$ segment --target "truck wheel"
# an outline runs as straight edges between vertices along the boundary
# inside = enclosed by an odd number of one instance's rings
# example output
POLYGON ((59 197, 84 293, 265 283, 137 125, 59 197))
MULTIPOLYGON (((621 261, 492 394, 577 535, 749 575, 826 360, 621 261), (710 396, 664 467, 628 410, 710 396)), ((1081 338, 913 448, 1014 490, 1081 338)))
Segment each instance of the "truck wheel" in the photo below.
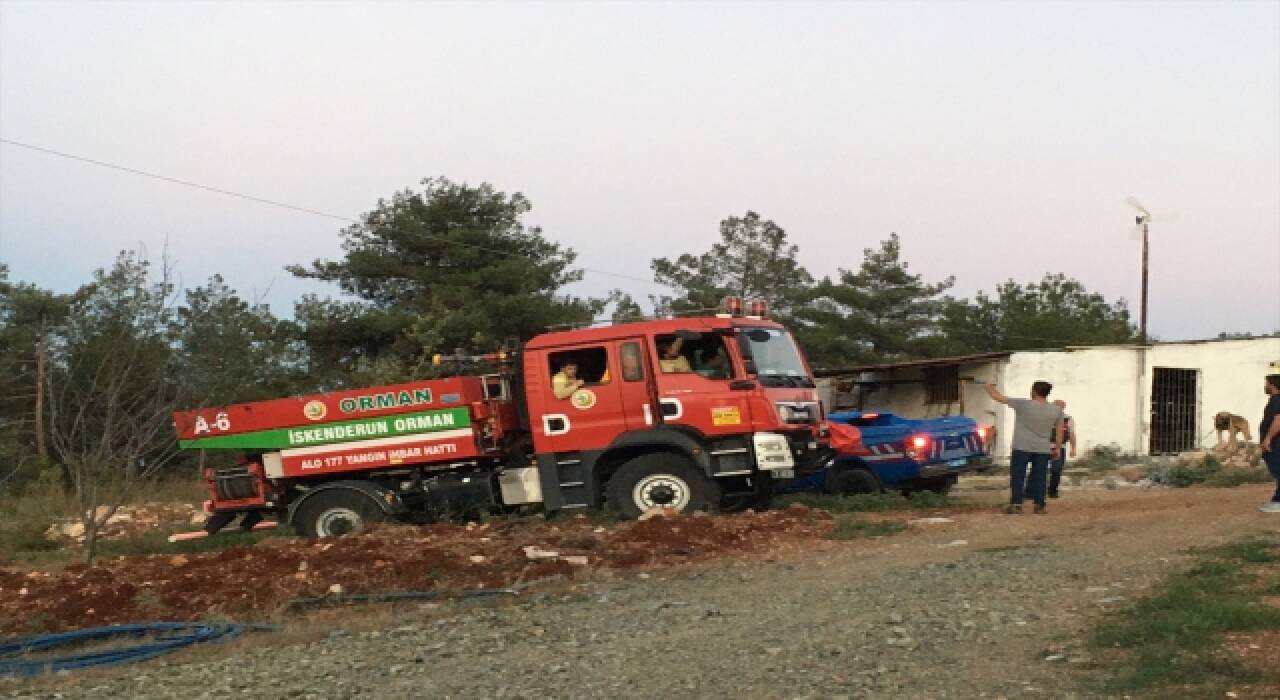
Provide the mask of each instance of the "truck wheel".
POLYGON ((879 493, 882 489, 879 479, 867 469, 855 468, 853 469, 845 469, 835 473, 828 479, 827 490, 834 494, 841 495, 847 495, 879 493))
POLYGON ((668 453, 642 455, 625 462, 609 479, 606 489, 609 500, 628 518, 636 518, 646 511, 656 508, 670 508, 682 513, 713 509, 720 501, 720 491, 717 485, 701 473, 684 457, 668 453))
POLYGON ((353 490, 337 488, 319 492, 305 500, 294 515, 292 524, 299 535, 312 538, 336 537, 356 533, 373 523, 383 521, 386 515, 368 496, 353 490))

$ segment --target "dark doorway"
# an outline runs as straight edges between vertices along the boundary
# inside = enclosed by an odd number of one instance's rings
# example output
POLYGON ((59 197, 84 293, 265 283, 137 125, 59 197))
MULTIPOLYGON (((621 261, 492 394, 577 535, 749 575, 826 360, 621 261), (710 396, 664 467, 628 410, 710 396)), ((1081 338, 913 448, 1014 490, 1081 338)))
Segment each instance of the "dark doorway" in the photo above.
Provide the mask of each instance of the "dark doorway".
POLYGON ((1150 454, 1171 454, 1195 449, 1198 445, 1198 370, 1190 369, 1155 367, 1152 388, 1150 454))

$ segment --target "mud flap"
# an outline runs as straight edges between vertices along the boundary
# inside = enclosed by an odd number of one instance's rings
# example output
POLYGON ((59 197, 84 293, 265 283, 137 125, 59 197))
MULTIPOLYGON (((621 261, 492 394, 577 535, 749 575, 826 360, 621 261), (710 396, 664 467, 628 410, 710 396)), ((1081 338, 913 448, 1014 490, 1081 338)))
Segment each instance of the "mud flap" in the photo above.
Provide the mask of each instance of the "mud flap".
POLYGON ((229 512, 221 511, 212 513, 207 519, 202 529, 209 535, 215 534, 231 523, 239 513, 233 512, 229 512))

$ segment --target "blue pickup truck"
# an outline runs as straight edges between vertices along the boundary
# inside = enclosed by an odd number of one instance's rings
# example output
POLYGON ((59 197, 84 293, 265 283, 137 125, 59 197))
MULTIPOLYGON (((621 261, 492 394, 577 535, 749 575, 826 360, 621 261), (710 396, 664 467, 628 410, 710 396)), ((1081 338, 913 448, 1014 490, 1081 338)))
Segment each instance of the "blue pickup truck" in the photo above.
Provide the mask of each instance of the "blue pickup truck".
POLYGON ((991 464, 990 450, 995 438, 993 426, 979 425, 972 418, 957 416, 923 419, 909 419, 885 412, 842 411, 828 414, 827 421, 854 426, 861 434, 861 444, 851 451, 837 452, 824 469, 804 475, 783 487, 786 492, 817 491, 840 494, 873 493, 888 489, 901 491, 905 494, 923 490, 946 493, 962 473, 985 468, 991 464))

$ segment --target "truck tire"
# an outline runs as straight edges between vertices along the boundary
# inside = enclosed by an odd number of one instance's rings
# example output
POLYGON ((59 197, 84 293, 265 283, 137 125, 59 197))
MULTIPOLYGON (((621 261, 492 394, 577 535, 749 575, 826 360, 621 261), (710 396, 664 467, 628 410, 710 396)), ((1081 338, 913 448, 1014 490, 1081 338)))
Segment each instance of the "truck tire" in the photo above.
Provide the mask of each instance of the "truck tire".
POLYGON ((385 513, 369 496, 354 490, 342 488, 334 488, 318 492, 306 499, 298 508, 294 515, 292 524, 299 535, 311 538, 337 537, 358 532, 371 524, 385 520, 385 513))
POLYGON ((846 468, 836 472, 829 477, 826 487, 829 492, 838 495, 849 495, 879 493, 883 489, 879 480, 870 470, 862 468, 846 468))
POLYGON ((646 511, 656 508, 671 508, 683 513, 714 509, 720 501, 720 488, 704 475, 684 456, 668 453, 655 453, 633 458, 624 463, 609 479, 606 488, 607 497, 625 517, 635 519, 646 511))

